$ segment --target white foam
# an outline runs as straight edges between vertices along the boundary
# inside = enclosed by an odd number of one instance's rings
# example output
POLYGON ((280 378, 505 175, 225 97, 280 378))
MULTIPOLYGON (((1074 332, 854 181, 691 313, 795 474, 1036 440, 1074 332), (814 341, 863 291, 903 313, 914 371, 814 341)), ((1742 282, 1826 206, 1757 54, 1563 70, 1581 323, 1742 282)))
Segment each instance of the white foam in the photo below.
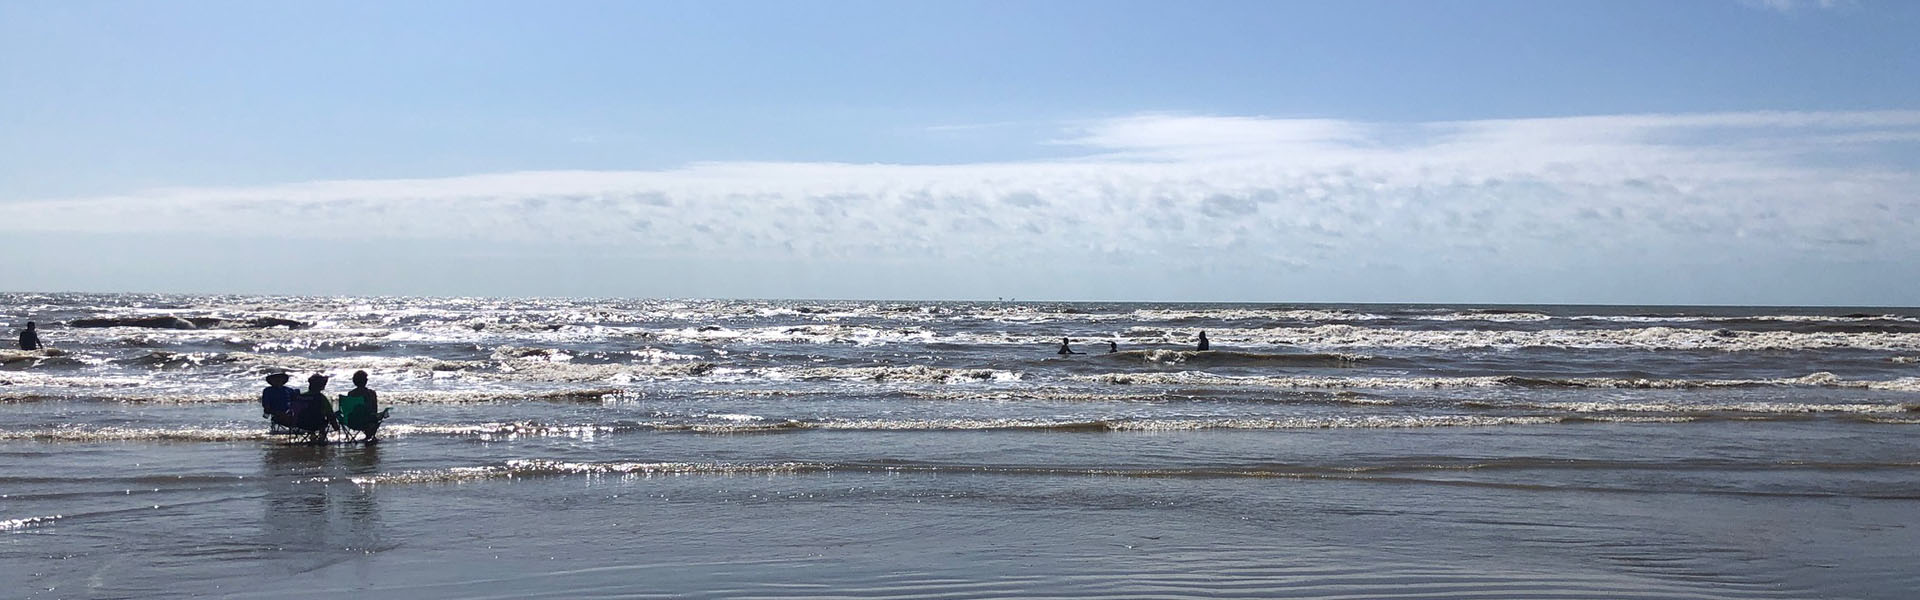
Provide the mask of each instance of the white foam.
POLYGON ((63 518, 63 515, 50 515, 34 517, 0 520, 0 531, 15 531, 38 525, 48 524, 63 518))
POLYGON ((1559 417, 1544 416, 1408 415, 1353 415, 1337 416, 1271 418, 1137 419, 1101 420, 1021 419, 931 419, 909 420, 870 419, 829 420, 804 424, 806 428, 837 430, 984 430, 1007 429, 1138 431, 1177 431, 1219 429, 1315 429, 1338 428, 1400 428, 1550 424, 1562 422, 1559 417))
POLYGON ((77 388, 120 388, 141 386, 148 382, 143 377, 76 375, 53 374, 29 371, 0 370, 0 385, 77 388))
POLYGON ((708 418, 717 419, 735 422, 751 422, 766 421, 765 417, 749 414, 726 413, 698 415, 703 418, 708 418))
POLYGON ((1909 412, 1908 407, 1901 404, 1847 403, 1739 402, 1640 402, 1593 401, 1589 402, 1522 402, 1484 403, 1490 407, 1551 410, 1581 413, 1636 412, 1641 413, 1691 413, 1714 412, 1764 414, 1802 414, 1825 413, 1880 414, 1909 412))
POLYGON ((1117 431, 1167 431, 1213 429, 1320 429, 1387 428, 1466 427, 1555 424, 1561 422, 1560 417, 1538 416, 1511 416, 1507 417, 1452 415, 1414 416, 1389 416, 1357 415, 1333 417, 1257 418, 1204 420, 1164 420, 1152 419, 1121 421, 1113 424, 1111 428, 1117 431))
POLYGON ((825 465, 798 462, 755 464, 743 463, 645 462, 615 462, 591 463, 548 460, 512 460, 501 466, 463 467, 435 470, 424 470, 350 478, 352 482, 362 486, 423 483, 454 483, 479 480, 544 476, 585 475, 591 476, 612 475, 630 478, 641 478, 672 475, 712 474, 717 475, 795 473, 828 469, 825 465))
POLYGON ((778 380, 826 380, 885 383, 892 382, 921 383, 970 383, 993 382, 1006 383, 1019 381, 1024 377, 1019 372, 994 369, 959 369, 915 365, 900 367, 829 367, 797 368, 779 367, 767 369, 757 372, 765 378, 778 380))
POLYGON ((1494 387, 1508 384, 1508 379, 1503 377, 1413 377, 1409 378, 1381 377, 1283 376, 1226 376, 1197 371, 1183 371, 1167 373, 1111 373, 1070 376, 1076 380, 1119 385, 1253 386, 1285 388, 1387 388, 1410 389, 1467 387, 1494 387))
MULTIPOLYGON (((1216 346, 1230 345, 1255 346, 1278 345, 1314 349, 1409 347, 1450 350, 1463 349, 1516 349, 1533 347, 1743 351, 1826 349, 1858 349, 1892 351, 1920 350, 1920 333, 1870 332, 1805 332, 1710 330, 1661 326, 1613 330, 1559 329, 1532 331, 1511 331, 1472 329, 1417 331, 1334 324, 1309 327, 1246 329, 1210 329, 1208 333, 1216 346)), ((1135 327, 1128 330, 1155 343, 1185 342, 1168 338, 1155 328, 1135 327)))
POLYGON ((1227 376, 1198 371, 1151 373, 1110 373, 1070 376, 1075 380, 1118 385, 1248 386, 1286 388, 1371 388, 1400 389, 1552 386, 1574 388, 1639 389, 1683 389, 1796 385, 1858 388, 1893 391, 1920 391, 1920 378, 1910 377, 1891 380, 1845 380, 1829 372, 1819 372, 1796 378, 1764 379, 1656 379, 1634 378, 1538 378, 1503 376, 1439 377, 1257 376, 1227 376))
POLYGON ((259 440, 273 437, 262 427, 254 429, 187 427, 157 428, 122 427, 107 426, 87 428, 70 427, 24 430, 0 430, 0 440, 58 441, 64 442, 145 441, 192 441, 207 442, 259 440))

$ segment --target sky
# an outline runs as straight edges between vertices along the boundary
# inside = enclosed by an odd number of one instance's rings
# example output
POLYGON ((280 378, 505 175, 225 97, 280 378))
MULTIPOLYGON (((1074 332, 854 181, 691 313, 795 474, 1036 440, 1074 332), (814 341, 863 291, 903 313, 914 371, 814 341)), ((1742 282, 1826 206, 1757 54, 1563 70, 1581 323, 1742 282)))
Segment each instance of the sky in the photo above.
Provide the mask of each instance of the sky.
POLYGON ((1864 0, 1180 2, 356 2, 122 2, 14 0, 0 3, 0 290, 297 294, 1293 302, 1415 302, 1917 306, 1920 294, 1920 3, 1864 0))

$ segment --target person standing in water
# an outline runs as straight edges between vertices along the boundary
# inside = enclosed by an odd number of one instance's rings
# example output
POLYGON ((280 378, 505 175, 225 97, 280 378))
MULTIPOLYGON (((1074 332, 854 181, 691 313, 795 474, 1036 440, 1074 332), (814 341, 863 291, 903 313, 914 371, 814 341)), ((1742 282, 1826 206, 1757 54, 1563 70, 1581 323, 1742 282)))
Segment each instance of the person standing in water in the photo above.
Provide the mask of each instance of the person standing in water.
POLYGON ((1205 331, 1200 331, 1199 336, 1197 350, 1202 351, 1206 351, 1210 350, 1210 343, 1205 331))
POLYGON ((1062 355, 1079 354, 1079 352, 1073 351, 1070 347, 1069 342, 1070 342, 1069 338, 1063 337, 1062 342, 1056 354, 1062 355))
POLYGON ((1109 340, 1109 344, 1108 353, 1113 353, 1117 352, 1117 342, 1109 340))
POLYGON ((41 349, 42 345, 38 336, 35 322, 29 321, 21 332, 19 338, 19 348, 22 350, 31 351, 41 349))
POLYGON ((376 441, 376 432, 379 425, 386 417, 388 413, 379 409, 376 392, 367 386, 368 374, 363 370, 354 372, 351 379, 355 387, 340 399, 340 419, 346 428, 362 432, 368 441, 376 441))

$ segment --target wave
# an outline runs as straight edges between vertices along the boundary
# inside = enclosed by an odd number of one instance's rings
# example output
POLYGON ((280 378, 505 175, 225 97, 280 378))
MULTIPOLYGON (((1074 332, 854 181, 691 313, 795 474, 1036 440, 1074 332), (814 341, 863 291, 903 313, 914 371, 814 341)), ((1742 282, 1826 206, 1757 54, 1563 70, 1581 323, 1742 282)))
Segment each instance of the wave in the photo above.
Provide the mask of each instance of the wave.
POLYGON ((248 366, 251 373, 261 376, 274 372, 329 372, 345 370, 390 371, 425 371, 430 372, 490 369, 491 364, 483 361, 468 361, 444 360, 426 356, 398 356, 362 355, 334 358, 318 358, 277 354, 261 354, 246 352, 234 352, 227 355, 224 360, 248 366))
POLYGON ((232 355, 222 353, 202 352, 178 352, 155 350, 136 357, 109 361, 114 364, 159 369, 175 369, 234 363, 243 360, 232 355))
MULTIPOLYGON (((994 402, 1030 401, 1088 403, 1152 402, 1187 401, 1215 401, 1224 399, 1216 394, 1196 393, 1196 390, 1172 390, 1113 393, 1109 392, 1092 392, 1067 388, 1027 388, 1018 390, 998 389, 977 390, 967 389, 908 389, 897 392, 908 397, 942 401, 994 402)), ((1255 398, 1230 398, 1234 402, 1275 403, 1281 404, 1320 403, 1379 406, 1388 406, 1398 404, 1394 399, 1375 397, 1350 390, 1329 391, 1305 391, 1262 396, 1255 398)))
POLYGON ((93 427, 75 427, 17 430, 0 430, 0 440, 56 442, 159 441, 224 442, 265 440, 280 437, 269 433, 265 427, 247 429, 229 428, 181 427, 168 428, 103 426, 93 427))
POLYGON ((1360 362, 1370 360, 1371 356, 1337 353, 1261 353, 1237 351, 1153 350, 1134 350, 1092 355, 1104 360, 1124 362, 1140 362, 1162 365, 1183 365, 1237 367, 1289 366, 1298 367, 1351 367, 1360 362))
MULTIPOLYGON (((534 360, 530 361, 517 361, 498 364, 493 371, 473 371, 465 374, 473 378, 508 381, 571 382, 597 382, 611 384, 626 384, 641 380, 701 377, 723 371, 717 364, 708 362, 656 364, 578 364, 534 360)), ((739 370, 729 369, 723 372, 733 373, 739 370)))
MULTIPOLYGON (((430 437, 470 438, 482 441, 502 441, 520 438, 560 438, 591 439, 598 436, 649 432, 739 435, 816 431, 893 432, 1018 431, 1069 433, 1166 432, 1220 430, 1391 429, 1565 425, 1588 423, 1685 423, 1735 420, 1754 421, 1794 421, 1817 415, 1829 415, 1858 422, 1895 425, 1920 424, 1920 419, 1904 416, 1920 412, 1920 405, 1756 403, 1699 404, 1623 403, 1495 403, 1472 400, 1461 407, 1527 411, 1535 414, 1501 415, 1446 414, 1428 415, 1326 415, 1283 417, 962 418, 882 419, 854 418, 772 419, 751 415, 704 415, 693 419, 599 423, 494 422, 486 423, 396 424, 381 429, 385 438, 430 437)), ((288 441, 287 436, 271 433, 263 427, 160 427, 70 426, 0 431, 0 441, 69 442, 207 442, 288 441)))
POLYGON ((678 362, 681 357, 694 358, 667 352, 640 350, 629 353, 643 362, 593 363, 574 363, 572 354, 557 348, 508 347, 496 348, 491 360, 445 360, 424 356, 355 356, 336 358, 321 358, 233 353, 232 361, 249 365, 251 374, 260 376, 277 371, 298 372, 339 372, 349 370, 365 370, 375 375, 398 373, 435 376, 439 373, 486 380, 624 384, 639 380, 699 377, 715 372, 719 365, 711 362, 678 362))
MULTIPOLYGON (((1451 427, 1552 424, 1561 422, 1561 418, 1550 416, 1397 415, 1357 415, 1275 418, 1132 418, 1077 420, 1073 419, 914 419, 902 420, 880 419, 831 419, 815 421, 789 421, 786 428, 795 430, 806 429, 868 431, 949 431, 1016 430, 1064 432, 1189 431, 1219 429, 1318 429, 1451 427)), ((712 432, 724 432, 724 428, 715 427, 712 432)))
MULTIPOLYGON (((531 402, 602 403, 623 401, 639 392, 633 385, 644 380, 668 380, 709 377, 715 382, 743 383, 797 381, 887 385, 968 386, 948 394, 905 386, 887 391, 934 399, 959 400, 1025 400, 1112 401, 1205 399, 1205 388, 1267 388, 1285 390, 1337 390, 1333 402, 1352 404, 1393 404, 1392 400, 1366 397, 1352 390, 1379 389, 1459 389, 1463 388, 1672 390, 1783 387, 1814 387, 1892 392, 1920 392, 1920 376, 1886 380, 1849 380, 1824 372, 1793 378, 1759 379, 1680 379, 1508 376, 1422 377, 1363 376, 1233 376, 1200 371, 1099 373, 1066 376, 1066 380, 1117 386, 1140 386, 1143 391, 1118 393, 1084 389, 1006 386, 1026 381, 1020 371, 913 366, 895 367, 774 367, 758 369, 718 368, 707 362, 660 365, 577 365, 565 363, 533 363, 507 372, 461 373, 444 385, 473 386, 477 389, 384 388, 393 404, 451 404, 531 402), (502 389, 497 381, 512 387, 543 383, 534 389, 502 389)), ((158 382, 142 377, 74 376, 0 370, 0 389, 13 388, 0 396, 0 402, 81 401, 170 404, 254 402, 259 391, 252 382, 222 379, 214 389, 195 389, 191 382, 158 382)), ((701 392, 722 395, 801 395, 829 392, 803 389, 772 391, 712 389, 701 392)), ((1313 401, 1330 401, 1325 398, 1302 398, 1313 401)))
POLYGON ((474 390, 396 391, 392 396, 394 405, 415 404, 468 404, 517 402, 575 403, 598 404, 620 400, 632 395, 634 391, 627 389, 602 387, 571 389, 513 391, 509 390, 474 390))
POLYGON ((786 368, 778 367, 756 371, 759 376, 774 380, 826 380, 855 382, 960 383, 989 382, 1013 382, 1023 380, 1023 375, 1016 371, 993 369, 972 369, 932 367, 921 365, 907 366, 786 368))
POLYGON ((46 358, 67 356, 69 352, 56 348, 42 348, 38 350, 22 350, 0 349, 0 363, 10 363, 20 360, 37 360, 46 358))
POLYGON ((1021 381, 1025 376, 1017 371, 1002 369, 933 367, 924 365, 853 367, 799 367, 783 366, 752 368, 728 367, 712 362, 610 363, 587 364, 539 359, 516 359, 495 363, 489 368, 457 368, 445 363, 427 360, 436 370, 458 371, 457 376, 475 380, 513 382, 630 384, 645 381, 705 378, 720 381, 829 381, 876 383, 929 383, 946 384, 1021 381))
MULTIPOLYGON (((1418 348, 1443 350, 1545 348, 1675 350, 1705 350, 1730 352, 1851 349, 1887 351, 1920 351, 1920 332, 1825 332, 1712 330, 1661 326, 1624 329, 1493 330, 1478 329, 1410 330, 1334 324, 1304 327, 1207 330, 1215 346, 1282 346, 1317 349, 1354 348, 1418 348)), ((1186 344, 1186 339, 1151 327, 1133 327, 1121 335, 1137 343, 1186 344)))
POLYGON ((282 328, 293 330, 310 328, 313 324, 288 319, 261 316, 239 319, 212 317, 182 317, 170 315, 154 316, 113 316, 73 319, 66 324, 74 328, 107 328, 124 327, 158 329, 202 330, 211 329, 251 329, 282 328))
MULTIPOLYGON (((1222 429, 1320 429, 1453 427, 1554 424, 1565 420, 1555 416, 1504 416, 1436 415, 1366 416, 1362 415, 1282 418, 1078 419, 957 418, 945 419, 830 419, 757 422, 717 419, 706 422, 630 422, 606 424, 512 423, 443 424, 398 424, 382 428, 383 437, 437 436, 468 437, 491 441, 528 437, 558 437, 581 438, 628 432, 678 432, 712 434, 742 434, 810 431, 988 431, 993 430, 1071 432, 1183 431, 1222 429)), ((19 430, 0 430, 0 440, 59 442, 152 441, 232 442, 273 440, 285 438, 260 428, 152 427, 65 427, 19 430)))
POLYGON ((1760 314, 1730 315, 1727 307, 1653 307, 1634 314, 1610 314, 1606 309, 1582 314, 1587 307, 1416 305, 1271 305, 1249 304, 1205 305, 1107 303, 827 301, 759 300, 643 300, 528 298, 332 297, 271 297, 103 294, 44 296, 8 294, 9 301, 41 310, 79 310, 111 322, 162 319, 251 322, 260 317, 315 324, 411 325, 444 322, 484 328, 529 325, 802 319, 829 322, 853 319, 1033 321, 1039 319, 1220 319, 1352 320, 1373 318, 1442 319, 1466 317, 1540 319, 1652 319, 1671 320, 1758 319, 1788 321, 1917 320, 1910 315, 1889 313, 1886 309, 1862 308, 1848 314, 1804 314, 1813 310, 1756 308, 1746 309, 1760 314))
POLYGON ((523 478, 547 476, 599 476, 646 477, 672 475, 786 474, 826 470, 831 466, 812 463, 705 463, 683 462, 572 462, 548 460, 512 460, 503 465, 408 471, 399 473, 345 478, 360 486, 430 483, 453 483, 482 480, 523 478))
MULTIPOLYGON (((1472 309, 1436 312, 1385 312, 1338 308, 1243 307, 1225 308, 1146 308, 1127 311, 1093 312, 1015 306, 977 309, 952 313, 951 318, 1014 324, 1036 324, 1066 322, 1104 323, 1123 322, 1181 323, 1255 321, 1321 323, 1398 320, 1407 321, 1452 321, 1519 322, 1545 321, 1556 317, 1538 311, 1519 309, 1472 309)), ((852 316, 868 317, 883 315, 853 312, 852 316)))
MULTIPOLYGON (((1889 351, 1920 351, 1920 332, 1909 330, 1759 331, 1661 326, 1618 329, 1407 329, 1346 324, 1320 324, 1311 326, 1208 328, 1209 337, 1220 350, 1242 351, 1246 348, 1286 347, 1325 350, 1376 348, 1415 348, 1444 350, 1542 348, 1746 351, 1855 349, 1889 351)), ((957 346, 1031 346, 1049 349, 1060 341, 1053 332, 979 332, 855 325, 806 325, 733 328, 706 326, 654 331, 658 341, 669 343, 730 344, 793 344, 878 346, 892 344, 947 344, 957 346)), ((1104 335, 1073 335, 1082 343, 1118 342, 1126 350, 1177 350, 1190 348, 1196 331, 1147 325, 1135 325, 1104 335)))
POLYGON ((0 370, 0 386, 11 386, 53 388, 75 388, 90 389, 138 387, 149 383, 146 377, 126 376, 68 375, 27 371, 0 370))
POLYGON ((1906 316, 1891 314, 1853 313, 1844 315, 1793 315, 1787 314, 1769 315, 1765 314, 1730 316, 1671 314, 1607 315, 1576 315, 1563 317, 1570 320, 1580 320, 1633 323, 1682 322, 1703 322, 1733 324, 1789 323, 1920 323, 1920 317, 1906 316))
POLYGON ((1464 407, 1493 409, 1544 410, 1578 413, 1667 413, 1688 414, 1711 413, 1738 413, 1784 415, 1825 413, 1890 414, 1920 412, 1920 404, 1910 403, 1813 403, 1753 401, 1747 402, 1637 402, 1603 401, 1546 402, 1472 400, 1460 403, 1464 407))
POLYGON ((1563 378, 1516 376, 1418 377, 1260 376, 1241 376, 1221 375, 1197 371, 1183 371, 1168 373, 1109 373, 1069 376, 1075 380, 1116 385, 1250 386, 1282 388, 1317 388, 1356 389, 1360 388, 1413 389, 1514 387, 1530 388, 1681 389, 1764 387, 1783 386, 1816 386, 1911 392, 1920 391, 1920 376, 1889 380, 1844 380, 1831 373, 1822 372, 1796 378, 1723 380, 1715 379, 1563 378))
POLYGON ((49 524, 64 518, 64 515, 48 515, 43 516, 0 520, 0 531, 14 531, 23 529, 34 526, 49 524))
MULTIPOLYGON (((452 346, 497 347, 494 360, 557 360, 578 354, 572 348, 612 343, 622 345, 796 345, 996 347, 1032 346, 1037 354, 1053 348, 1062 333, 1088 344, 1113 340, 1127 350, 1188 350, 1199 328, 1145 324, 1132 317, 1059 331, 1037 326, 991 331, 966 324, 935 323, 910 325, 811 323, 744 326, 696 325, 658 327, 568 324, 556 328, 530 327, 508 331, 459 327, 346 329, 179 331, 154 330, 139 336, 74 334, 69 341, 77 344, 167 349, 176 344, 218 345, 242 352, 281 354, 322 350, 365 353, 407 346, 452 346)), ((1204 326, 1218 350, 1248 352, 1277 347, 1329 352, 1376 348, 1411 348, 1440 350, 1540 348, 1748 351, 1850 349, 1901 352, 1920 351, 1920 324, 1843 321, 1780 329, 1719 329, 1652 323, 1645 327, 1605 328, 1564 327, 1551 329, 1444 326, 1348 320, 1241 323, 1236 327, 1204 326)), ((700 360, 698 356, 662 350, 639 350, 626 357, 610 352, 603 360, 653 362, 700 360)), ((1446 320, 1430 314, 1425 320, 1446 320)))
MULTIPOLYGON (((250 403, 258 400, 258 388, 206 392, 186 392, 145 387, 137 380, 114 383, 74 379, 60 382, 66 386, 77 383, 105 389, 91 389, 78 393, 59 393, 52 390, 32 391, 0 396, 0 402, 84 401, 142 404, 195 404, 250 403)), ((532 402, 598 404, 625 400, 634 394, 634 390, 608 387, 590 387, 570 389, 517 390, 391 390, 386 401, 391 407, 409 404, 470 404, 532 402)), ((7 379, 4 372, 0 372, 0 380, 7 379)))
POLYGON ((623 355, 628 360, 653 364, 681 361, 695 361, 702 357, 671 352, 651 347, 610 354, 597 352, 578 352, 559 348, 514 346, 508 345, 494 348, 490 358, 499 361, 511 361, 530 360, 540 362, 573 362, 576 358, 591 357, 606 359, 623 355))
POLYGON ((314 482, 348 481, 361 486, 455 483, 490 480, 573 476, 638 478, 699 475, 796 475, 818 473, 927 473, 961 475, 1024 475, 1048 477, 1093 477, 1231 479, 1252 478, 1351 479, 1458 484, 1501 484, 1454 479, 1405 479, 1409 477, 1457 472, 1620 471, 1783 471, 1903 471, 1920 469, 1920 462, 1889 461, 1875 462, 1692 460, 1670 461, 1596 460, 1521 457, 1489 460, 1460 457, 1411 457, 1370 463, 1295 464, 1279 463, 1183 467, 1066 466, 1046 467, 988 464, 932 464, 895 461, 826 463, 814 462, 583 462, 533 459, 510 460, 498 465, 414 470, 365 476, 313 478, 314 482))
POLYGON ((50 369, 75 368, 88 366, 93 362, 84 357, 72 355, 59 349, 44 349, 35 351, 22 351, 0 350, 0 369, 11 370, 50 369))

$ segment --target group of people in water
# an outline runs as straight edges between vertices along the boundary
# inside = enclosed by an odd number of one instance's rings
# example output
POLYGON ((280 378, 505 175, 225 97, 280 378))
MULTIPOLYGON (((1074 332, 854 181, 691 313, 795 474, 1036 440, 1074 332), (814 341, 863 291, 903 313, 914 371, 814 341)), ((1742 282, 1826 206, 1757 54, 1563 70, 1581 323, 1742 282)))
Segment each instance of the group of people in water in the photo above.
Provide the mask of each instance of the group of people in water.
MULTIPOLYGON (((285 372, 276 372, 266 376, 267 387, 261 393, 260 400, 263 416, 269 419, 276 432, 306 435, 317 441, 324 441, 328 432, 359 432, 367 442, 377 441, 377 430, 391 410, 379 408, 377 392, 367 386, 368 374, 364 371, 356 371, 352 376, 354 388, 339 398, 338 407, 324 393, 329 377, 320 373, 308 377, 308 390, 300 391, 286 385, 291 377, 285 372)), ((19 348, 24 351, 38 351, 44 348, 35 323, 29 321, 19 335, 19 348)))
POLYGON ((260 399, 263 415, 281 432, 306 435, 317 441, 324 441, 328 432, 357 431, 369 442, 377 441, 377 428, 388 416, 390 409, 379 409, 377 392, 367 386, 368 376, 365 371, 356 371, 352 376, 354 388, 339 398, 337 410, 324 391, 329 378, 321 373, 308 377, 308 389, 302 393, 286 385, 291 376, 281 371, 265 376, 268 387, 263 390, 260 399))
MULTIPOLYGON (((1070 338, 1063 337, 1056 354, 1061 355, 1084 354, 1084 353, 1073 350, 1070 345, 1070 338)), ((1197 351, 1210 351, 1210 342, 1205 331, 1201 331, 1198 336, 1197 351)), ((1109 340, 1107 353, 1113 353, 1118 352, 1117 342, 1109 340)))
MULTIPOLYGON (((324 441, 328 432, 354 431, 361 433, 366 441, 376 441, 378 427, 387 417, 390 409, 379 409, 376 391, 367 386, 368 376, 365 371, 356 371, 352 376, 354 388, 340 397, 337 409, 324 392, 329 379, 327 375, 315 374, 309 377, 307 390, 299 391, 286 385, 291 377, 285 372, 276 372, 266 376, 267 387, 261 392, 260 401, 263 414, 278 432, 306 435, 318 441, 324 441)), ((34 351, 43 348, 34 322, 27 322, 19 337, 20 350, 34 351)), ((1084 354, 1070 348, 1071 339, 1063 337, 1057 355, 1084 354)), ((1196 349, 1200 351, 1210 351, 1210 342, 1205 331, 1200 331, 1196 349)), ((1108 353, 1118 352, 1117 342, 1108 341, 1108 353)))

